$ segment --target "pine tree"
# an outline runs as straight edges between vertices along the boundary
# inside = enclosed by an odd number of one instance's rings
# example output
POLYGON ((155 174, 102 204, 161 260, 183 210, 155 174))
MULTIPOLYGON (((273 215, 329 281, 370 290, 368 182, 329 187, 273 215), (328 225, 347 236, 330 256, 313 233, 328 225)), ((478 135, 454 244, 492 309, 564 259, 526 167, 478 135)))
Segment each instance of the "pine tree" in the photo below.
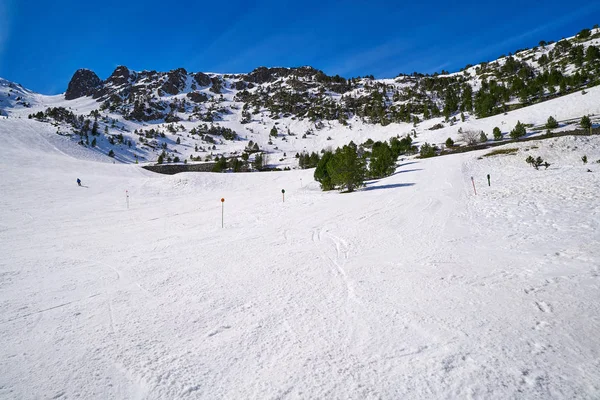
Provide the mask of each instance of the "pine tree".
POLYGON ((327 165, 327 171, 333 184, 341 189, 345 189, 350 192, 363 185, 366 171, 365 163, 363 159, 358 156, 356 146, 352 143, 336 150, 331 160, 327 165))
POLYGON ((499 127, 495 127, 493 130, 494 141, 495 140, 502 140, 503 136, 502 137, 502 133, 499 127))
POLYGON ((421 158, 425 158, 434 157, 436 154, 436 150, 437 150, 436 146, 430 144, 426 142, 420 147, 420 156, 421 158))
POLYGON ((531 165, 537 170, 538 170, 540 166, 545 165, 547 169, 550 164, 546 163, 544 163, 544 160, 540 157, 535 158, 531 155, 526 158, 526 162, 531 165))
POLYGON ((227 169, 227 161, 225 157, 224 156, 220 158, 216 157, 215 161, 216 161, 215 165, 213 167, 212 172, 222 172, 227 169))
POLYGON ((583 116, 580 122, 580 126, 584 129, 591 129, 591 121, 589 117, 590 116, 584 115, 586 116, 583 116))
POLYGON ((463 89, 462 97, 461 110, 462 111, 466 111, 471 112, 473 108, 473 91, 471 85, 467 84, 466 84, 463 89))
POLYGON ((449 137, 448 137, 445 143, 446 147, 450 148, 454 146, 454 141, 449 137))
POLYGON ((550 116, 547 121, 546 126, 547 129, 553 129, 558 128, 558 122, 551 116, 550 116))
POLYGON ((395 170, 395 159, 393 156, 392 151, 387 142, 377 142, 372 146, 372 151, 369 168, 369 173, 372 178, 380 178, 391 175, 395 170))
POLYGON ((259 171, 263 169, 263 155, 259 153, 260 154, 256 154, 253 164, 254 169, 259 170, 259 171))
POLYGON ((327 150, 323 155, 319 161, 315 170, 314 175, 314 179, 320 183, 322 190, 326 191, 334 189, 334 186, 332 182, 327 168, 329 163, 333 157, 333 153, 327 150))
POLYGON ((316 167, 318 163, 320 158, 318 153, 314 152, 312 152, 310 156, 308 158, 308 167, 306 168, 312 168, 316 167))
POLYGON ((514 139, 517 139, 521 137, 526 135, 526 130, 525 125, 518 121, 516 126, 515 127, 510 133, 510 137, 514 139))
POLYGON ((241 161, 237 158, 233 158, 230 163, 233 172, 240 172, 243 166, 243 162, 241 161))

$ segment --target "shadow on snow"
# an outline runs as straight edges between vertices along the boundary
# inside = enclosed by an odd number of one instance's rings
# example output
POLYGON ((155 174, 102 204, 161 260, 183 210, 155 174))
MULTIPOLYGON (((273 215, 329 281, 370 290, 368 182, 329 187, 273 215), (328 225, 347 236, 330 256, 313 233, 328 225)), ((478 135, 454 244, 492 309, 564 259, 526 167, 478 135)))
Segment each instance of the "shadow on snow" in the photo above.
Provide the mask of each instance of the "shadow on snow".
POLYGON ((403 173, 419 171, 421 171, 424 169, 410 169, 406 170, 398 171, 395 172, 391 175, 389 176, 392 176, 403 173))
MULTIPOLYGON (((397 184, 391 184, 375 186, 368 186, 362 189, 364 191, 376 190, 383 189, 392 189, 397 188, 414 186, 416 184, 414 183, 399 183, 397 184)), ((378 182, 379 181, 374 181, 376 182, 371 182, 367 183, 367 185, 371 185, 378 182)))

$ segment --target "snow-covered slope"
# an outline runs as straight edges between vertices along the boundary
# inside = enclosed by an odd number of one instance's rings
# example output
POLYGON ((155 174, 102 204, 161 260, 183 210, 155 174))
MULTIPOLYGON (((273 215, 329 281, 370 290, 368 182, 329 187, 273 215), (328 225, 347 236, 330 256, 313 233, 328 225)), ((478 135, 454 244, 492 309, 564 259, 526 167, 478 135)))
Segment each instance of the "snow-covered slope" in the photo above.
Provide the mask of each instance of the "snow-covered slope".
POLYGON ((131 165, 89 159, 91 153, 43 123, 12 118, 0 120, 0 253, 0 398, 72 398, 101 399, 146 398, 486 398, 600 398, 600 303, 600 205, 596 197, 600 189, 600 141, 599 136, 555 139, 511 145, 518 153, 481 158, 487 151, 400 162, 395 176, 373 182, 354 194, 322 193, 312 178, 312 170, 268 173, 155 175, 131 165), (553 165, 538 172, 524 162, 526 155, 541 156, 553 165), (221 197, 224 201, 224 225, 221 229, 221 197), (75 178, 81 178, 85 187, 76 187, 75 178), (580 161, 585 154, 590 161, 586 166, 580 161), (473 195, 472 176, 478 193, 473 195))
POLYGON ((267 157, 271 167, 297 167, 296 153, 317 152, 353 142, 360 144, 367 140, 384 140, 416 132, 420 141, 441 145, 448 137, 458 140, 458 128, 483 130, 491 140, 493 127, 499 127, 505 135, 520 121, 534 126, 533 131, 541 132, 548 117, 553 115, 561 124, 560 130, 574 129, 583 115, 591 114, 595 123, 600 112, 600 29, 595 28, 555 43, 548 43, 488 62, 469 67, 458 73, 428 76, 419 74, 386 79, 331 77, 311 67, 287 68, 258 68, 247 74, 193 73, 181 68, 167 72, 135 71, 121 65, 103 81, 92 71, 84 69, 76 71, 64 95, 46 96, 33 93, 15 84, 0 79, 0 114, 19 119, 35 119, 53 126, 54 130, 94 152, 106 155, 112 152, 118 162, 156 162, 161 153, 166 162, 189 162, 214 160, 216 156, 240 157, 252 140, 267 157))
MULTIPOLYGON (((90 143, 94 136, 89 136, 87 146, 82 145, 80 150, 95 154, 95 158, 105 156, 113 149, 116 161, 129 163, 155 161, 165 145, 171 158, 177 157, 182 161, 197 157, 203 161, 222 155, 229 157, 240 156, 251 140, 265 153, 271 166, 297 168, 296 153, 333 149, 353 141, 359 145, 367 140, 386 140, 396 136, 404 136, 412 132, 417 134, 417 144, 428 142, 441 146, 448 137, 460 143, 459 129, 484 131, 491 140, 493 127, 499 127, 506 138, 518 121, 536 127, 529 130, 529 134, 544 133, 546 120, 552 115, 561 125, 556 131, 577 129, 582 115, 590 115, 594 125, 600 123, 600 85, 583 92, 577 92, 503 114, 479 119, 467 114, 464 122, 459 121, 443 124, 444 118, 432 118, 415 126, 407 123, 392 123, 385 126, 369 124, 356 117, 344 125, 337 121, 325 121, 320 129, 315 129, 315 124, 311 120, 292 117, 283 117, 276 120, 258 120, 245 124, 240 123, 240 116, 235 113, 224 115, 217 125, 233 130, 239 137, 235 140, 227 140, 217 136, 209 142, 191 131, 205 122, 182 120, 176 123, 144 123, 122 119, 120 115, 108 113, 98 119, 98 134, 94 148, 90 143), (164 138, 156 134, 143 135, 151 129, 165 133, 164 138), (277 138, 270 137, 272 127, 277 127, 279 133, 277 138), (441 129, 429 130, 437 124, 444 125, 441 129), (122 137, 122 142, 113 138, 122 137), (168 131, 169 125, 175 129, 168 131)), ((0 119, 0 125, 9 120, 36 123, 36 119, 27 119, 29 115, 54 107, 62 107, 75 115, 84 115, 92 121, 91 113, 98 109, 98 102, 88 97, 67 101, 61 96, 45 96, 29 93, 29 107, 11 107, 9 118, 0 119)), ((56 133, 70 137, 75 143, 83 138, 72 133, 72 127, 67 123, 40 123, 56 133)), ((232 93, 223 97, 232 97, 232 93)))

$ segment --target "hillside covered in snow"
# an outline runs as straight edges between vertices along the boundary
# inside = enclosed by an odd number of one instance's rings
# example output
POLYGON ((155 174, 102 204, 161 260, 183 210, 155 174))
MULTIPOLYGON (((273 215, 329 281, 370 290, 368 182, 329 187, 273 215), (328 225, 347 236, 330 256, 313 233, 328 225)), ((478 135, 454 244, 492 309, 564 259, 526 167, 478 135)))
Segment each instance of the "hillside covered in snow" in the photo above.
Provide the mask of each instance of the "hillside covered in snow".
POLYGON ((287 68, 258 68, 247 74, 228 74, 189 72, 181 68, 167 72, 135 71, 121 65, 103 81, 92 71, 83 68, 75 73, 64 95, 45 96, 31 92, 14 83, 0 80, 0 114, 13 118, 27 118, 52 125, 56 133, 69 137, 92 151, 111 156, 119 162, 149 162, 174 163, 214 161, 216 157, 237 158, 244 166, 244 170, 251 169, 258 153, 264 158, 260 167, 297 168, 297 155, 334 149, 351 141, 359 145, 368 140, 387 140, 395 136, 418 135, 421 143, 428 142, 441 147, 448 137, 460 143, 459 130, 477 129, 484 132, 491 142, 493 128, 498 127, 505 138, 518 122, 512 116, 532 128, 529 133, 542 132, 550 115, 559 122, 558 130, 574 129, 583 115, 599 113, 596 88, 600 82, 600 29, 583 29, 575 36, 555 42, 542 41, 538 47, 519 51, 490 62, 467 67, 458 73, 400 75, 394 79, 352 78, 333 77, 311 67, 287 68))
POLYGON ((65 94, 47 97, 0 78, 0 353, 0 398, 13 399, 464 399, 600 399, 600 138, 599 31, 596 27, 555 43, 548 43, 452 74, 402 75, 392 79, 330 77, 313 68, 259 68, 248 74, 136 71, 120 66, 104 81, 91 70, 77 70, 65 94), (377 146, 395 148, 391 168, 379 177, 367 176, 351 195, 325 190, 315 180, 315 159, 352 142, 352 152, 372 170, 377 146), (140 167, 158 163, 174 165, 214 162, 217 157, 226 164, 222 172, 240 170, 246 173, 199 173, 157 174, 140 167))
POLYGON ((167 398, 486 398, 594 399, 600 397, 600 303, 600 202, 600 136, 572 136, 512 144, 489 150, 399 162, 392 177, 369 181, 364 189, 349 195, 321 191, 310 170, 236 174, 186 173, 170 176, 151 173, 136 165, 104 162, 107 158, 55 133, 51 125, 11 117, 0 122, 0 192, 0 342, 0 398, 162 399, 167 398), (536 170, 524 162, 529 155, 549 161, 549 168, 536 170))

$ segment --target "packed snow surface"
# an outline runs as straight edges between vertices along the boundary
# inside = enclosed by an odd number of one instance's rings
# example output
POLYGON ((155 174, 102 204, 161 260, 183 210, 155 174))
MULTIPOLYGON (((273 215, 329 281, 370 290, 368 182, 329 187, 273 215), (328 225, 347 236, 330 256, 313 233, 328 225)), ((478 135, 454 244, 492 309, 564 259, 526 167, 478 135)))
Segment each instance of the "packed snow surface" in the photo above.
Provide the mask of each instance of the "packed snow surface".
POLYGON ((312 179, 312 171, 230 174, 191 173, 168 176, 153 174, 134 165, 116 164, 54 133, 50 126, 25 120, 7 119, 0 121, 0 343, 0 397, 26 399, 300 398, 355 399, 525 398, 600 399, 600 163, 600 137, 567 137, 510 145, 517 154, 483 157, 489 150, 423 160, 399 160, 396 174, 351 194, 323 193, 312 179), (537 171, 523 162, 527 155, 540 156, 553 165, 537 171), (225 198, 223 227, 221 198, 225 198))

